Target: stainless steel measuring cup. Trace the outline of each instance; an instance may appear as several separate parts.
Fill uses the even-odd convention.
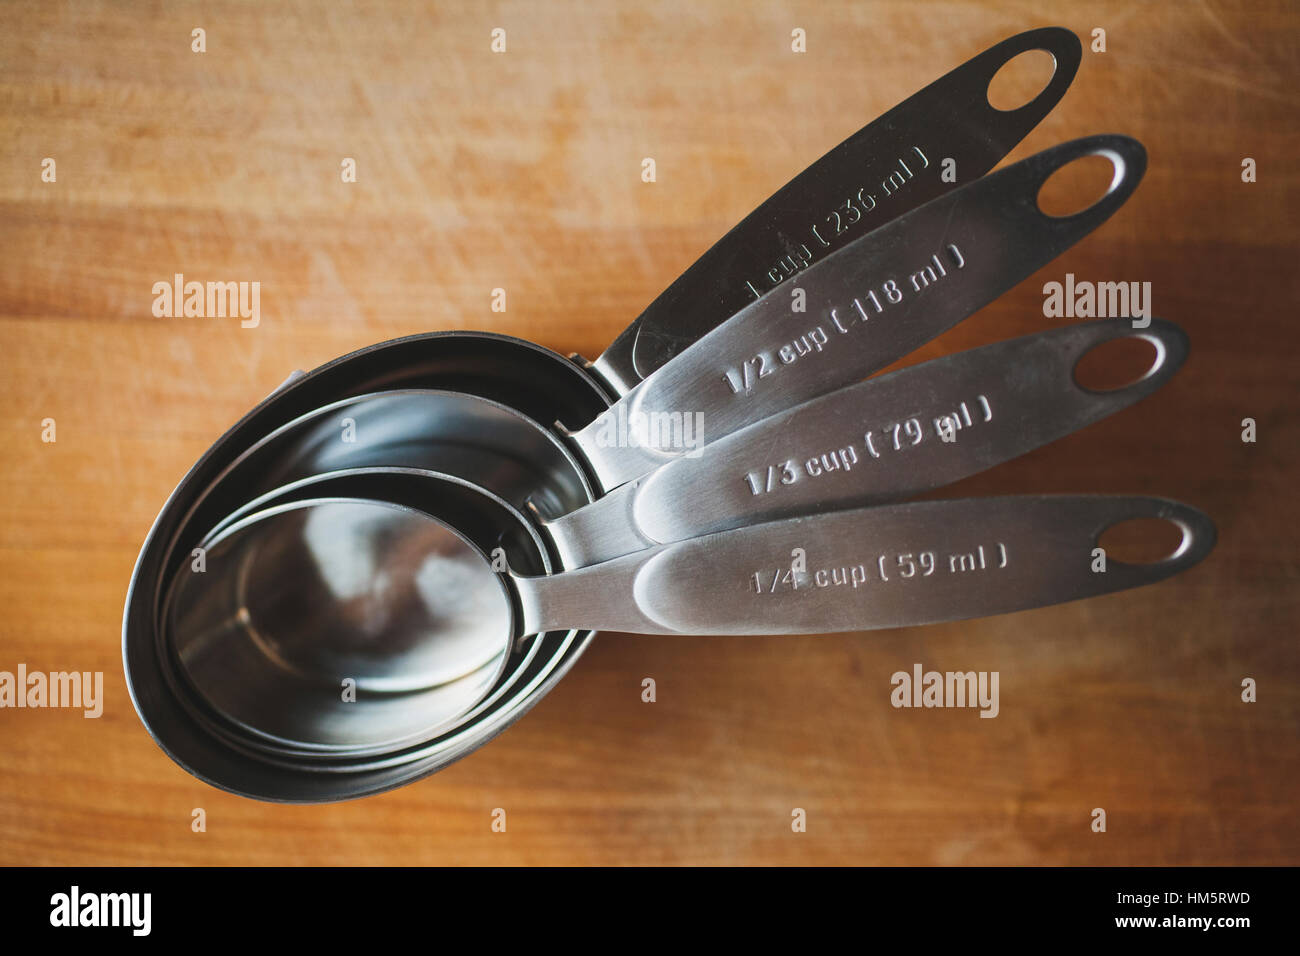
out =
[[[987,251],[998,247],[981,215],[1020,224],[1021,231],[1002,256],[989,256],[980,268],[966,262],[955,243],[950,243],[953,270],[970,270],[950,284],[946,296],[924,296],[925,311],[903,308],[888,317],[895,324],[876,322],[865,350],[844,349],[824,360],[812,375],[784,361],[785,391],[757,393],[753,382],[736,389],[725,375],[722,384],[745,399],[744,405],[719,405],[709,414],[715,423],[721,414],[723,434],[744,427],[791,398],[820,393],[877,369],[957,321],[1019,279],[1047,259],[1104,220],[1134,188],[1144,165],[1140,145],[1121,137],[1100,137],[1059,146],[932,202],[882,230],[926,236],[940,229],[948,238],[961,231],[954,214],[956,204],[980,214],[963,221]],[[792,314],[772,305],[771,295],[719,327],[613,406],[638,412],[651,397],[662,403],[701,393],[716,377],[707,362],[720,345],[747,344],[747,336],[782,334]],[[675,457],[674,450],[600,441],[600,430],[571,435],[583,464],[594,465],[595,481],[589,480],[583,467],[552,453],[565,478],[555,489],[555,503],[570,511],[599,493]],[[1036,193],[1048,175],[1068,161],[1100,151],[1112,157],[1118,171],[1109,193],[1086,211],[1063,221],[1049,218],[1037,210]],[[219,470],[206,476],[186,500],[188,509],[181,524],[189,535],[215,524],[242,504],[238,499],[248,490],[225,474],[230,459],[224,452],[212,459]],[[901,243],[890,242],[859,255],[854,243],[809,268],[805,281],[818,297],[816,282],[847,289],[864,278],[861,260],[868,260],[875,274],[897,274]],[[319,387],[324,374],[295,382],[269,401],[290,410]],[[165,675],[166,648],[156,592],[152,600],[153,666]],[[477,405],[501,420],[510,418],[510,409],[464,398],[461,404]],[[842,335],[851,327],[832,304],[824,312]],[[608,411],[595,418],[602,430],[617,419]],[[919,303],[929,286],[915,279],[912,287]],[[457,371],[460,380],[474,381],[472,363]],[[473,358],[474,352],[463,335],[452,340]],[[169,552],[183,547],[180,532],[169,541]],[[863,325],[866,306],[854,298]],[[492,429],[477,428],[470,433],[495,434]],[[192,743],[191,727],[186,726],[185,743]],[[760,368],[754,381],[758,384],[766,377]],[[462,437],[467,431],[454,427],[453,434]],[[710,401],[718,401],[715,381]],[[363,352],[357,361],[374,361]],[[338,375],[338,365],[326,368]],[[888,300],[890,287],[881,287]]]
[[[1078,65],[1078,41],[1066,31],[1045,30],[1014,37],[932,85],[812,166],[712,249],[697,267],[650,308],[588,372],[581,383],[571,375],[579,369],[552,353],[504,337],[463,334],[415,337],[353,354],[293,383],[263,404],[217,443],[180,485],[151,532],[136,568],[124,623],[124,660],[136,708],[162,746],[179,762],[215,784],[239,778],[239,788],[274,799],[329,799],[382,789],[411,778],[412,766],[393,771],[395,756],[371,761],[343,785],[293,764],[267,762],[249,775],[243,744],[213,743],[172,696],[174,685],[159,689],[166,648],[161,645],[159,576],[186,563],[196,537],[246,501],[238,484],[215,479],[263,436],[321,405],[387,388],[457,389],[500,402],[540,422],[560,421],[578,428],[672,353],[732,315],[736,301],[709,290],[759,295],[762,274],[774,286],[865,230],[889,221],[947,189],[926,154],[935,141],[946,156],[960,155],[963,174],[985,172],[1058,101]],[[439,737],[437,754],[425,751],[423,767],[437,765],[483,742],[531,704],[574,661],[590,634],[566,631],[537,639],[548,646],[528,663],[496,705]],[[990,113],[985,90],[994,72],[1019,51],[1048,48],[1057,59],[1057,74],[1040,95],[1020,110]],[[581,474],[582,464],[553,504],[568,512],[613,483],[606,475]],[[800,250],[789,241],[809,226],[807,214],[834,198],[829,215],[809,232],[820,244]],[[895,168],[893,155],[912,133],[915,158]],[[681,298],[687,288],[701,290],[698,302]],[[771,248],[780,252],[775,267],[769,264]],[[534,560],[545,566],[550,558],[541,552]]]
[[[193,549],[208,528],[246,501],[238,483],[215,481],[235,460],[267,434],[323,404],[385,388],[449,388],[501,402],[543,421],[566,416],[592,417],[610,401],[598,383],[578,365],[540,347],[510,337],[452,332],[412,336],[366,348],[308,373],[275,392],[214,444],[180,483],[154,523],[136,563],[124,613],[123,648],[128,687],[141,720],[165,752],[188,771],[216,786],[273,800],[309,801],[338,799],[400,785],[421,765],[377,763],[343,776],[276,762],[241,740],[213,731],[213,721],[179,680],[160,620],[163,588],[180,567],[193,567]],[[588,631],[539,635],[536,649],[495,689],[501,693],[475,713],[472,740],[464,728],[452,728],[440,741],[439,755],[424,760],[430,766],[474,748],[516,720],[572,666],[592,636]],[[531,550],[525,545],[512,552],[511,561],[531,562],[542,573],[553,569],[552,560],[539,540]],[[575,471],[571,480],[556,483],[574,498],[564,504],[572,509],[593,497],[587,477]]]
[[[437,500],[481,553],[507,555],[540,535],[565,548],[586,548],[590,564],[667,541],[753,524],[775,513],[797,514],[898,498],[975,473],[1084,426],[1156,390],[1180,365],[1187,348],[1184,335],[1170,323],[1156,320],[1141,332],[1106,320],[1043,332],[928,362],[833,393],[707,446],[699,458],[681,458],[656,473],[539,528],[491,492],[462,480],[412,467],[438,456],[415,443],[377,441],[378,453],[364,444],[340,446],[358,453],[334,458],[327,451],[338,444],[336,415],[355,412],[359,403],[350,401],[274,434],[240,464],[256,476],[288,448],[307,449],[309,464],[359,465],[380,459],[389,467],[358,467],[313,473],[257,497],[219,522],[203,543],[228,541],[227,529],[308,498],[370,499],[421,511]],[[326,611],[319,627],[304,624],[330,602],[311,592],[273,613],[282,628],[286,616],[311,636],[286,655],[255,621],[267,601],[242,598],[263,576],[274,580],[275,594],[292,593],[299,579],[323,587],[321,579],[302,573],[295,558],[262,558],[260,571],[242,564],[210,579],[179,574],[204,601],[169,627],[187,683],[216,714],[208,726],[238,745],[277,755],[281,763],[329,761],[353,774],[379,763],[413,762],[447,751],[447,729],[466,729],[459,741],[472,740],[472,722],[530,666],[537,643],[523,641],[507,654],[493,641],[449,676],[434,675],[407,646],[418,641],[419,627],[390,612],[399,602],[362,587],[372,613],[361,622],[386,629],[375,658],[353,662],[330,651],[332,632],[361,626],[347,614]],[[1140,339],[1154,345],[1155,362],[1129,386],[1097,393],[1077,383],[1075,369],[1094,349],[1119,339]],[[456,393],[407,391],[379,394],[376,423],[428,404],[430,421],[448,418],[438,401],[473,410],[474,402]],[[778,458],[792,451],[778,478],[763,489],[751,469],[754,454]],[[504,671],[484,672],[486,659],[502,665],[510,676],[486,700],[484,688]],[[838,443],[838,463],[796,452]],[[346,533],[323,544],[353,548]],[[343,680],[353,680],[353,697],[338,694]],[[304,647],[312,664],[298,665]],[[288,473],[313,471],[297,464]]]
[[[222,629],[186,627],[167,622],[166,598],[163,615],[168,642],[175,651],[175,678],[193,715],[232,740],[268,753],[336,759],[395,753],[438,736],[466,714],[506,692],[533,661],[539,640],[514,645],[474,644],[471,638],[430,642],[403,617],[404,593],[382,592],[357,573],[399,558],[398,544],[372,528],[364,540],[357,531],[333,544],[347,560],[303,573],[269,541],[235,568],[214,552],[203,571],[179,570],[176,582],[191,582],[188,595],[203,594],[202,607],[188,609],[221,617],[234,608]],[[359,469],[321,474],[280,490],[276,506],[283,508],[305,498],[336,498],[363,493],[411,511],[433,498],[444,514],[453,514],[461,533],[487,554],[505,546],[545,576],[546,564],[535,560],[540,537],[525,516],[496,495],[461,478],[420,469]],[[429,561],[425,575],[439,572],[447,590],[448,630],[470,636],[478,609],[471,603],[455,604],[459,589],[454,567]],[[328,608],[312,590],[313,582],[348,600]],[[283,639],[284,623],[266,626],[267,618],[298,621],[293,639]],[[203,539],[205,552],[226,537],[223,529]]]
[[[1198,562],[1214,544],[1213,526],[1198,511],[1163,499],[1069,496],[921,502],[789,519],[638,551],[611,561],[553,575],[519,577],[488,555],[471,490],[424,476],[420,510],[397,502],[369,476],[323,476],[315,490],[234,521],[204,543],[211,562],[205,575],[181,569],[168,590],[165,614],[185,677],[207,704],[252,732],[318,747],[311,761],[300,756],[306,748],[281,748],[276,764],[355,774],[404,765],[417,776],[458,755],[442,743],[393,738],[388,702],[424,715],[428,727],[448,722],[447,689],[464,709],[487,685],[482,671],[527,644],[526,634],[578,626],[648,633],[797,633],[899,626],[1016,610],[1152,583]],[[1172,555],[1151,565],[1118,565],[1102,576],[1091,572],[1087,556],[1106,527],[1137,517],[1161,517],[1179,524],[1184,538]],[[366,689],[350,701],[336,692],[350,681]],[[328,483],[346,496],[311,497]],[[381,702],[369,712],[354,705],[364,696]],[[442,696],[403,697],[403,692],[429,690]],[[403,686],[384,684],[396,669]],[[389,499],[353,497],[380,491]]]

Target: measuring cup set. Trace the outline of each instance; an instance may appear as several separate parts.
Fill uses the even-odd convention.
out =
[[[124,618],[124,663],[135,708],[159,745],[189,772],[218,787],[265,800],[338,801],[388,789],[435,771],[488,741],[531,707],[566,673],[599,629],[642,634],[804,634],[904,626],[1010,612],[1153,583],[1200,561],[1214,544],[1214,525],[1197,509],[1161,498],[1075,495],[905,501],[1030,451],[1129,405],[1160,387],[1184,361],[1188,340],[1177,326],[1157,318],[1140,330],[1119,319],[1073,324],[871,376],[977,311],[1101,225],[1134,191],[1147,163],[1140,143],[1118,134],[1076,139],[988,173],[1061,98],[1080,63],[1078,38],[1051,27],[1011,37],[951,72],[845,141],[756,209],[685,272],[592,363],[505,336],[461,331],[416,335],[366,348],[288,381],[216,442],[175,489],[149,533],[133,575]],[[1133,518],[1164,518],[1182,529],[1182,543],[1164,560],[1092,570],[1092,551],[1103,530]],[[1090,154],[1109,158],[1115,171],[1107,193],[1080,213],[1054,218],[1039,210],[1038,190],[1058,168]],[[1084,388],[1075,374],[1079,359],[1107,341],[1138,337],[1154,346],[1155,362],[1138,381],[1111,391]],[[1043,49],[1055,57],[1055,74],[1038,96],[1017,110],[994,110],[986,95],[993,74],[1020,52]],[[940,159],[955,159],[961,182],[944,182]]]

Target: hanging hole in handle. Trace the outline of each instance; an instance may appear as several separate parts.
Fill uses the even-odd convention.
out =
[[[1162,342],[1158,339],[1143,335],[1129,335],[1107,340],[1091,347],[1076,362],[1072,373],[1075,384],[1084,390],[1098,393],[1113,392],[1132,386],[1155,374],[1164,363],[1166,351]]]
[[[1046,50],[1030,49],[1016,55],[1001,66],[990,82],[986,96],[990,106],[1001,112],[1009,112],[1022,108],[1035,100],[1047,87],[1055,75],[1057,64],[1055,56]]]
[[[1134,518],[1120,521],[1104,530],[1098,538],[1097,545],[1105,551],[1106,561],[1134,565],[1153,565],[1179,557],[1190,545],[1192,536],[1191,529],[1181,522],[1172,519],[1158,518]]]
[[[1114,190],[1123,178],[1125,167],[1123,157],[1109,150],[1101,150],[1071,160],[1052,172],[1040,187],[1036,199],[1039,210],[1049,217],[1066,218],[1086,211]]]

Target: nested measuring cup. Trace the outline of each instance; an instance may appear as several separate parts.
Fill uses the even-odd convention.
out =
[[[577,424],[600,412],[595,423],[570,434],[573,455],[551,454],[562,478],[549,491],[557,509],[572,510],[608,488],[647,472],[684,451],[600,441],[600,436],[651,401],[670,407],[688,400],[710,405],[711,437],[736,431],[801,398],[826,392],[870,373],[961,320],[1104,221],[1132,193],[1144,167],[1144,153],[1134,141],[1112,135],[1063,144],[927,204],[808,268],[804,280],[814,299],[832,300],[876,275],[901,273],[918,246],[948,239],[951,274],[941,296],[915,282],[915,300],[902,310],[876,317],[870,333],[858,331],[853,346],[831,350],[817,362],[803,362],[783,369],[780,390],[765,389],[761,370],[755,383],[738,388],[730,375],[721,376],[731,393],[720,397],[715,357],[751,353],[755,347],[788,339],[805,320],[769,295],[723,323],[620,399],[613,412],[577,402],[575,392],[608,402],[608,394],[581,368],[541,349],[501,337],[458,334],[439,339],[450,347],[437,361],[444,382],[470,395],[508,398],[493,414],[515,410],[527,418]],[[184,512],[164,551],[172,567],[192,549],[195,538],[241,505],[249,489],[225,473],[263,434],[313,411],[323,400],[358,395],[364,389],[430,382],[404,370],[379,373],[375,367],[384,346],[345,358],[284,388],[228,435],[202,460],[164,512]],[[1117,172],[1109,193],[1089,208],[1065,220],[1046,216],[1037,207],[1037,192],[1050,173],[1077,158],[1099,152],[1113,158]],[[160,620],[157,586],[150,600],[155,667],[175,696],[183,693],[171,667]],[[859,300],[853,300],[862,316],[853,320],[829,305],[830,319],[841,334],[870,320]],[[467,428],[455,424],[450,443],[496,435],[495,426]],[[147,544],[137,576],[159,582],[158,569],[142,564],[153,554]],[[980,247],[985,255],[968,261],[953,240]],[[125,637],[129,677],[133,675],[131,651],[141,638]],[[561,390],[554,395],[549,373],[562,367]],[[451,418],[431,415],[430,429],[442,428]],[[142,717],[155,700],[140,695]],[[573,384],[574,375],[583,377],[586,387]],[[534,487],[534,504],[546,495]]]
[[[321,800],[381,790],[419,775],[419,767],[395,772],[377,765],[340,783],[290,764],[266,765],[250,776],[241,747],[211,741],[177,702],[166,648],[161,645],[160,588],[168,573],[191,559],[188,550],[204,528],[245,503],[241,489],[228,483],[209,487],[230,463],[269,432],[323,404],[385,388],[448,388],[502,402],[541,422],[561,421],[579,429],[615,394],[621,394],[723,320],[755,292],[754,279],[766,290],[799,273],[801,267],[949,189],[921,148],[958,158],[965,176],[979,176],[993,165],[1058,102],[1079,64],[1079,42],[1070,32],[1050,27],[1009,38],[948,74],[846,141],[772,197],[712,249],[617,339],[589,376],[554,354],[514,339],[470,333],[419,336],[366,349],[319,369],[268,399],[216,443],[183,480],[155,522],[136,565],[124,619],[124,664],[136,708],[159,744],[181,764],[209,782],[270,799]],[[567,632],[538,639],[541,652],[517,675],[518,692],[481,717],[470,733],[460,728],[443,736],[434,765],[480,744],[531,705],[580,653],[590,634]],[[1041,93],[1018,110],[993,110],[985,96],[990,79],[1008,60],[1029,49],[1047,49],[1057,62],[1054,76]],[[559,506],[569,510],[581,504],[593,483],[611,479],[575,473]],[[840,229],[816,231],[816,211],[835,208],[848,196]],[[811,210],[817,243],[795,257],[789,238],[806,232]],[[533,542],[541,566],[549,561],[544,545]]]
[[[274,762],[238,731],[213,732],[222,719],[193,696],[179,672],[161,620],[164,590],[179,569],[193,567],[195,548],[207,530],[247,501],[237,482],[216,481],[232,464],[267,435],[320,406],[386,388],[445,388],[503,403],[541,421],[590,419],[610,402],[604,387],[578,364],[530,343],[494,334],[451,332],[412,336],[360,350],[291,381],[260,404],[213,445],[178,485],[151,528],[135,567],[124,614],[123,649],[128,688],[143,723],[166,753],[195,776],[223,789],[271,800],[314,801],[342,799],[399,785],[422,773],[420,764],[376,765],[345,774],[323,773],[294,762]],[[499,695],[476,716],[476,734],[490,736],[501,731],[531,706],[576,660],[592,636],[589,632],[569,631],[538,636],[536,647],[492,690]],[[594,497],[589,478],[577,470],[555,482],[564,507],[575,508]],[[510,559],[545,572],[555,564],[540,541],[520,540]],[[472,749],[454,727],[442,739],[443,754],[432,762]]]
[[[415,592],[406,562],[423,558],[361,521],[332,528],[317,521],[252,548],[248,532],[270,515],[302,517],[292,506],[305,500],[366,500],[439,514],[480,554],[519,554],[518,539],[569,535],[610,558],[705,533],[743,527],[777,514],[900,498],[992,466],[1108,415],[1157,389],[1180,365],[1187,341],[1177,326],[1157,320],[1141,333],[1106,321],[1059,329],[938,359],[835,393],[705,447],[699,459],[680,459],[649,478],[538,527],[487,488],[416,467],[351,467],[296,477],[321,466],[362,465],[368,461],[422,463],[438,458],[437,444],[423,437],[423,421],[453,422],[457,412],[480,424],[487,413],[500,421],[487,435],[511,435],[511,450],[556,448],[557,438],[507,408],[457,393],[402,391],[344,400],[276,431],[226,472],[228,481],[261,475],[295,479],[253,499],[218,523],[203,542],[216,548],[211,576],[180,573],[184,614],[165,613],[187,687],[221,717],[208,722],[236,745],[256,749],[275,762],[357,774],[384,765],[419,764],[419,773],[455,755],[441,733],[452,726],[459,744],[483,739],[476,722],[503,692],[485,690],[504,670],[523,671],[536,655],[535,641],[502,639],[498,613],[473,603],[478,622],[449,612],[439,587],[472,594],[474,560],[425,564],[416,610],[444,605],[437,622],[403,614]],[[895,459],[836,472],[785,490],[775,503],[728,493],[737,463],[848,438],[872,414],[898,419],[919,400],[953,412],[952,429],[964,429],[962,441],[919,441]],[[1073,370],[1095,347],[1130,337],[1153,343],[1157,358],[1150,371],[1126,388],[1100,394],[1078,385]],[[724,600],[721,619],[693,620],[697,630],[758,627]],[[368,423],[389,426],[369,442],[339,443],[337,435],[343,414],[365,436]],[[396,594],[374,584],[377,566],[395,561],[409,583]],[[603,623],[647,632],[655,627],[631,609],[622,616],[604,611]],[[563,569],[557,578],[514,585],[521,595],[542,593],[576,578]],[[961,420],[962,397],[984,411],[978,428]],[[1039,600],[1042,590],[1002,600],[1004,609]],[[964,596],[951,614],[991,611]],[[703,503],[684,512],[667,508],[677,495]],[[882,619],[874,607],[853,620],[863,629]],[[340,700],[339,678],[350,679],[357,695]],[[332,554],[328,561],[303,560],[304,541],[315,555]],[[246,541],[234,558],[227,551],[236,532]],[[444,437],[474,434],[476,429],[443,427]],[[524,621],[542,605],[530,598],[520,612]],[[627,587],[619,600],[633,608],[637,596]],[[1136,584],[1113,576],[1105,590]],[[363,557],[342,568],[339,555]],[[1203,533],[1188,553],[1200,555]]]

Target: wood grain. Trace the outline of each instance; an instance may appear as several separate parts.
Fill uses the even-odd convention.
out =
[[[496,329],[591,357],[727,228],[822,152],[929,81],[1006,35],[1048,23],[1036,2],[643,3],[639,4],[8,3],[0,7],[0,474],[0,668],[103,670],[108,701],[98,721],[70,711],[0,710],[0,863],[638,864],[643,863],[1215,864],[1300,862],[1297,625],[1296,245],[1298,236],[1297,9],[1291,2],[1054,4],[1054,19],[1083,36],[1105,27],[1108,51],[1087,53],[1072,91],[1011,158],[1090,132],[1125,131],[1148,145],[1151,172],[1129,205],[1093,237],[909,361],[1044,328],[1042,283],[1064,276],[1151,281],[1157,312],[1189,330],[1194,354],[1176,380],[1144,404],[950,492],[1145,491],[1189,500],[1217,519],[1222,543],[1200,568],[1157,587],[1015,616],[876,634],[750,640],[602,637],[536,710],[490,745],[430,779],[382,796],[325,808],[264,805],[211,790],[176,767],[143,731],[126,694],[119,656],[120,614],[136,551],[171,488],[209,443],[288,374],[384,338],[442,328]],[[920,661],[928,668],[1000,671],[1001,714],[891,708],[889,675]],[[260,280],[262,323],[153,317],[151,285],[179,271],[199,280]],[[488,51],[494,26],[507,28],[508,53]],[[1258,703],[1239,700],[1244,676],[1259,681]],[[357,159],[358,182],[340,182],[342,157]],[[790,53],[793,27],[807,30],[808,53]],[[658,182],[640,182],[642,157],[656,158]],[[1108,832],[1090,832],[1092,808],[1108,810]],[[489,311],[494,287],[508,289],[507,313]],[[808,811],[808,833],[791,833],[793,807]],[[644,676],[658,681],[658,702],[640,702]],[[1258,161],[1258,183],[1241,182],[1242,158]],[[207,30],[207,53],[190,52],[191,29]],[[190,832],[192,808],[206,808],[207,833]],[[490,832],[494,807],[508,810],[507,833]],[[1241,442],[1242,418],[1258,421],[1258,442]],[[42,158],[57,160],[57,183],[41,182]],[[57,443],[40,441],[44,418],[57,420]]]

